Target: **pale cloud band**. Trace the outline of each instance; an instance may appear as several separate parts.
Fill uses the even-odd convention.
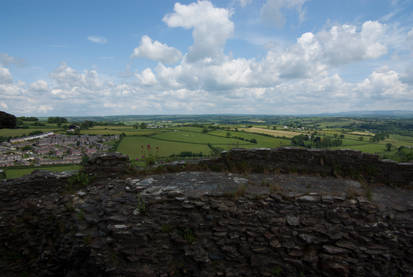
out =
[[[88,36],[88,38],[87,39],[92,42],[98,44],[105,44],[109,41],[104,37],[100,36],[96,36],[94,35],[92,36]]]

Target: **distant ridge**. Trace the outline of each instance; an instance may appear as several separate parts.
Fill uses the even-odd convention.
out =
[[[97,121],[106,121],[110,122],[117,121],[150,121],[154,120],[159,121],[166,121],[170,120],[175,121],[201,121],[201,122],[227,119],[241,119],[246,120],[290,117],[363,117],[394,118],[413,118],[413,111],[401,110],[377,110],[373,111],[351,111],[331,113],[294,114],[228,114],[230,113],[222,114],[164,114],[142,115],[137,114],[135,115],[126,115],[78,116],[65,116],[71,122],[88,120]],[[42,120],[47,120],[48,117],[38,117]]]
[[[345,112],[331,113],[309,114],[303,116],[339,116],[360,117],[409,117],[413,117],[413,111],[397,110],[378,110],[374,111],[351,111]]]

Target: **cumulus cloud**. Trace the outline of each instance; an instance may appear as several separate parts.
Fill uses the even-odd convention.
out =
[[[169,46],[165,44],[163,44],[158,41],[153,41],[150,37],[145,35],[141,38],[141,42],[139,46],[135,48],[131,56],[133,58],[147,58],[153,60],[162,62],[166,64],[173,64],[179,61],[182,57],[181,52],[175,48]]]
[[[384,41],[386,28],[386,25],[376,21],[367,21],[362,24],[360,31],[358,31],[356,26],[352,25],[341,25],[333,26],[330,30],[321,32],[317,34],[317,38],[322,45],[325,57],[329,63],[336,64],[342,64],[360,60],[377,58],[387,53],[387,48]]]
[[[136,76],[142,85],[148,86],[155,85],[157,82],[156,78],[151,69],[150,68],[146,68],[141,74],[136,74]]]
[[[266,22],[279,28],[284,26],[286,20],[284,14],[284,9],[295,9],[298,13],[300,21],[304,20],[305,12],[303,8],[304,3],[308,0],[267,0],[263,6],[261,10],[261,18]]]
[[[282,78],[307,78],[315,75],[326,74],[329,68],[360,61],[371,59],[379,58],[387,53],[387,48],[385,38],[386,26],[378,22],[368,21],[363,23],[360,29],[353,25],[336,25],[327,30],[322,31],[315,34],[308,32],[303,34],[298,38],[296,43],[287,48],[275,48],[268,51],[266,58],[262,64],[266,68]]]
[[[413,95],[411,90],[409,91],[408,85],[404,83],[400,80],[400,74],[397,72],[386,67],[383,67],[378,69],[371,73],[369,77],[367,78],[357,86],[358,90],[367,96],[374,98],[380,98],[384,97],[391,98],[402,98],[406,100],[413,100]]]
[[[88,38],[87,39],[92,42],[98,44],[105,44],[109,41],[104,37],[102,36],[98,36],[92,35],[93,36],[88,36]]]
[[[377,22],[366,21],[360,28],[352,25],[336,25],[327,30],[315,34],[308,32],[301,35],[293,45],[285,48],[278,47],[270,49],[264,59],[260,60],[239,58],[235,59],[224,55],[218,60],[204,59],[195,63],[184,60],[179,66],[169,67],[158,65],[153,73],[161,85],[166,88],[180,88],[203,89],[211,92],[242,88],[256,88],[273,86],[284,80],[310,78],[317,76],[326,76],[331,68],[357,61],[378,58],[387,52],[386,44],[381,40],[385,33],[385,25]]]
[[[198,1],[198,2],[187,5],[176,3],[174,7],[174,13],[169,14],[164,17],[163,20],[169,27],[182,27],[186,29],[193,29],[192,35],[194,42],[189,51],[187,58],[188,62],[195,62],[207,58],[217,60],[223,56],[223,48],[228,38],[232,36],[234,28],[234,23],[230,20],[231,14],[230,10],[215,7],[208,1]]]
[[[49,87],[47,82],[43,80],[39,80],[34,82],[30,85],[30,89],[35,91],[42,92],[48,91]]]
[[[5,83],[11,83],[13,79],[12,80],[12,75],[10,73],[9,69],[7,68],[0,67],[0,84]]]
[[[55,82],[55,86],[60,91],[53,94],[57,95],[61,95],[65,94],[66,97],[73,96],[77,96],[84,93],[93,93],[98,92],[103,93],[103,83],[101,79],[100,79],[96,70],[85,70],[81,73],[69,66],[65,63],[62,63],[59,67],[54,70],[50,75],[51,79]]]

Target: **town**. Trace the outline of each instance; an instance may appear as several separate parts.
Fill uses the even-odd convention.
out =
[[[14,139],[0,144],[0,167],[23,166],[63,165],[64,164],[80,164],[82,160],[95,154],[109,151],[114,143],[120,139],[120,135],[66,135],[50,132],[45,134]]]

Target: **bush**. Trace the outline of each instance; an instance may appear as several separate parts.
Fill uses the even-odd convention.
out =
[[[90,184],[90,183],[93,179],[93,177],[91,177],[87,174],[83,172],[79,172],[79,173],[70,177],[67,182],[66,188],[67,192],[72,193],[85,187]]]

